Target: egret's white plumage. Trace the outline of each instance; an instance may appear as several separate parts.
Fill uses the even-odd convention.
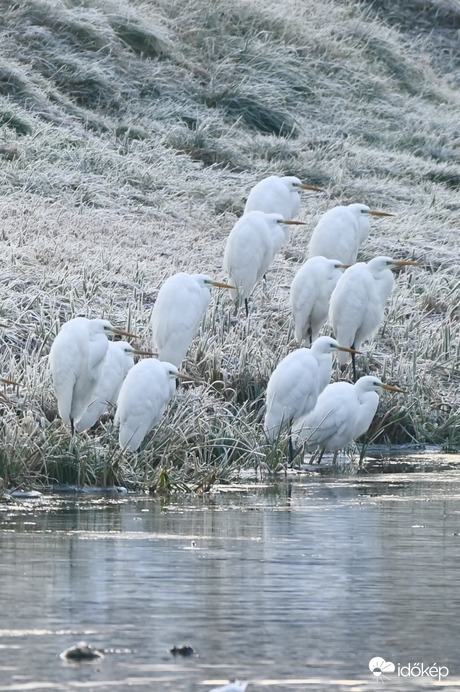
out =
[[[299,344],[305,340],[310,344],[317,339],[318,335],[328,316],[330,297],[337,282],[342,274],[342,270],[346,268],[340,261],[319,256],[315,256],[307,260],[299,269],[293,279],[290,292],[290,301],[295,327],[295,338]]]
[[[355,203],[345,206],[337,206],[327,211],[321,218],[313,231],[308,248],[308,257],[323,256],[331,259],[335,258],[348,265],[356,262],[359,247],[370,232],[370,216],[393,216],[385,212],[374,211],[364,204]]]
[[[296,350],[285,357],[274,370],[268,382],[266,394],[266,410],[264,424],[265,431],[268,437],[272,439],[276,438],[282,430],[291,426],[293,421],[305,415],[314,408],[319,394],[326,386],[330,380],[332,369],[332,352],[343,348],[337,341],[326,336],[317,339],[310,349],[302,348]]]
[[[100,376],[93,392],[92,399],[82,416],[76,423],[76,430],[80,432],[91,428],[108,409],[110,405],[115,405],[123,382],[128,372],[134,364],[133,356],[137,354],[142,355],[153,355],[150,353],[136,350],[129,343],[122,341],[109,341]]]
[[[276,254],[286,241],[288,232],[284,225],[304,225],[303,223],[284,218],[279,214],[270,214],[260,211],[251,211],[241,217],[233,227],[228,237],[224,253],[223,266],[230,283],[236,286],[238,296],[246,301],[271,264]]]
[[[334,462],[338,451],[343,449],[352,441],[367,431],[375,415],[379,401],[378,391],[382,389],[399,392],[404,391],[396,387],[382,383],[380,379],[374,376],[363,376],[354,385],[346,382],[330,383],[319,396],[315,408],[309,413],[295,422],[292,428],[292,435],[295,446],[305,445],[310,452],[319,451],[319,462],[324,452],[334,452]]]
[[[145,437],[159,421],[163,415],[176,390],[176,378],[193,379],[178,372],[177,367],[171,363],[149,358],[139,362],[130,369],[119,392],[114,423],[119,426],[119,443],[121,448],[130,451],[136,451]]]
[[[51,347],[49,361],[53,382],[58,402],[59,415],[65,424],[70,423],[73,432],[75,422],[81,417],[92,399],[95,387],[99,379],[109,344],[107,335],[112,333],[133,337],[135,336],[113,326],[107,320],[78,317],[68,321],[62,326]]]
[[[383,318],[385,304],[394,284],[394,276],[391,270],[400,266],[411,265],[416,265],[416,262],[394,260],[390,257],[378,256],[367,263],[358,263],[347,269],[339,279],[331,295],[329,316],[336,339],[342,344],[359,350],[363,342],[372,338],[376,333]],[[343,353],[338,356],[340,363],[348,363],[350,359],[349,354]]]
[[[178,367],[184,359],[188,349],[199,328],[200,323],[209,304],[211,297],[211,286],[230,288],[234,287],[212,280],[208,275],[199,274],[177,273],[166,280],[160,289],[152,311],[151,322],[153,348],[158,354],[159,360],[169,362]]]
[[[272,175],[258,182],[250,191],[244,210],[245,214],[252,211],[261,211],[267,213],[275,213],[279,214],[286,219],[293,219],[298,213],[300,205],[300,199],[299,190],[303,189],[317,191],[322,191],[320,188],[303,183],[296,176],[282,176]]]

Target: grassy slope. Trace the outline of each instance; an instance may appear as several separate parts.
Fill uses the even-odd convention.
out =
[[[241,213],[249,188],[266,174],[293,174],[327,189],[328,195],[305,197],[300,217],[309,222],[306,230],[297,230],[269,273],[266,291],[256,290],[249,337],[244,324],[231,325],[224,296],[214,303],[201,338],[194,342],[187,368],[210,379],[223,378],[226,386],[218,397],[213,391],[182,393],[159,428],[154,441],[136,460],[122,457],[109,423],[80,440],[80,467],[90,481],[136,482],[141,471],[147,484],[169,483],[173,477],[207,485],[227,472],[229,461],[252,462],[265,459],[257,412],[269,374],[281,357],[294,348],[287,296],[291,279],[304,257],[311,227],[325,210],[336,204],[358,201],[396,213],[396,219],[377,221],[361,252],[362,260],[378,254],[418,258],[422,268],[399,276],[382,333],[365,358],[362,367],[409,388],[404,399],[382,397],[381,412],[389,411],[390,433],[398,438],[458,444],[459,370],[459,309],[458,208],[460,124],[454,34],[460,26],[460,12],[453,2],[338,2],[322,0],[274,2],[184,0],[180,3],[27,0],[15,4],[1,0],[0,115],[0,250],[3,264],[0,282],[0,318],[12,326],[3,335],[1,374],[22,381],[13,406],[5,405],[0,425],[0,473],[17,482],[24,478],[71,477],[77,473],[67,434],[59,422],[45,358],[61,323],[78,314],[107,317],[117,324],[136,330],[145,346],[149,341],[149,311],[162,280],[175,271],[205,272],[222,279],[221,263],[226,236]],[[267,464],[276,466],[278,454],[270,452]]]

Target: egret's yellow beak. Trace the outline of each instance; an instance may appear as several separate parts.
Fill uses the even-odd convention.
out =
[[[302,183],[298,186],[302,189],[320,192],[324,192],[326,191],[322,188],[317,187],[309,184],[303,183]]]
[[[119,328],[113,327],[112,327],[110,331],[115,334],[132,338],[138,338],[137,336],[133,334]]]
[[[182,380],[187,381],[196,382],[194,383],[202,384],[203,382],[195,378],[184,373],[178,372],[174,373],[175,377],[176,377]]]
[[[285,220],[283,219],[278,222],[282,224],[293,225],[307,225],[306,222],[297,221],[293,220]]]
[[[406,393],[406,390],[404,390],[396,386],[385,384],[380,385],[385,389],[391,391],[402,393]]]
[[[370,210],[369,211],[365,211],[364,213],[368,213],[374,216],[381,217],[393,217],[396,215],[389,213],[380,211]]]
[[[230,289],[236,289],[236,287],[222,282],[215,281],[211,281],[211,284],[216,287],[218,287]]]
[[[360,354],[363,353],[352,348],[341,346],[337,346],[336,349],[341,351],[348,352],[354,354]]]

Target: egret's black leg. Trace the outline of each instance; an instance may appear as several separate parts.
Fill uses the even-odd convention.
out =
[[[246,317],[250,316],[249,315],[249,311],[248,302],[247,298],[244,299],[245,305]]]
[[[356,364],[356,360],[355,353],[352,353],[352,360],[353,376],[353,380],[355,384],[357,380]],[[354,347],[355,346],[351,347],[354,348]]]
[[[294,450],[292,442],[292,421],[293,423],[292,419],[289,424],[289,455],[290,463],[291,467],[293,465],[294,457]]]
[[[325,449],[323,449],[325,448],[321,449],[317,460],[318,466],[321,463],[322,459]]]
[[[71,432],[72,438],[75,434],[75,428],[74,419],[72,418],[70,418]]]
[[[310,465],[313,465],[318,455],[319,449],[316,449],[314,453],[311,456],[309,462]]]

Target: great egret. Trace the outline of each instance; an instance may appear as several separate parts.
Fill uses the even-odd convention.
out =
[[[112,326],[109,321],[101,319],[88,319],[81,316],[68,321],[62,326],[51,347],[49,357],[49,361],[55,392],[57,397],[59,414],[64,423],[69,424],[73,435],[75,423],[82,415],[92,400],[94,389],[99,379],[103,364],[109,344],[107,334],[116,334],[136,338],[133,334]]]
[[[201,274],[190,274],[181,272],[173,275],[166,280],[160,289],[152,311],[151,320],[153,350],[157,351],[159,360],[171,363],[177,367],[181,364],[193,339],[197,332],[201,321],[211,298],[210,287],[236,288],[225,283],[212,280],[209,276]]]
[[[129,451],[136,451],[145,437],[159,421],[163,415],[169,402],[174,395],[176,388],[176,378],[192,381],[197,381],[178,371],[177,367],[171,363],[149,358],[139,362],[130,369],[121,387],[118,397],[114,423],[119,426],[119,444],[122,449]]]
[[[342,344],[359,350],[363,342],[372,338],[376,333],[383,318],[385,304],[394,284],[394,276],[391,270],[403,266],[410,265],[417,266],[417,262],[395,260],[385,256],[378,256],[367,263],[358,263],[347,269],[339,279],[331,295],[329,316],[336,339]],[[338,354],[338,361],[343,364],[350,362],[350,356],[346,354]],[[352,352],[351,357],[353,365],[354,380],[356,381],[356,370],[355,357]]]
[[[261,211],[267,213],[277,213],[286,219],[293,219],[298,213],[300,205],[300,200],[299,189],[310,190],[319,192],[323,192],[322,189],[308,184],[302,183],[299,178],[292,176],[282,176],[272,175],[260,181],[251,189],[244,210],[245,214],[252,211]]]
[[[305,415],[314,408],[319,395],[330,380],[332,369],[332,352],[336,350],[340,351],[344,349],[337,341],[326,336],[317,339],[310,349],[300,348],[289,354],[280,362],[273,372],[268,383],[266,393],[266,410],[264,422],[264,428],[267,435],[270,439],[274,439],[286,428],[290,431],[293,421]],[[346,352],[351,350],[345,347]]]
[[[313,231],[308,248],[308,257],[322,256],[332,259],[338,259],[344,264],[350,265],[356,262],[359,247],[370,232],[370,216],[387,217],[394,215],[384,212],[371,210],[364,204],[355,203],[345,206],[337,206],[327,211],[321,218]]]
[[[260,211],[251,211],[241,217],[233,227],[228,237],[224,253],[223,266],[227,274],[229,282],[236,286],[238,297],[245,300],[246,314],[248,314],[248,305],[247,300],[256,285],[260,281],[271,264],[276,254],[288,238],[288,230],[283,226],[288,225],[306,225],[302,222],[284,219],[280,214],[270,214]]]
[[[353,440],[365,433],[368,429],[375,415],[379,401],[378,390],[385,389],[391,391],[405,393],[398,387],[385,384],[378,378],[374,376],[363,376],[354,385],[346,382],[340,382],[329,384],[319,396],[315,407],[310,413],[296,421],[292,428],[293,443],[297,445],[304,444],[310,452],[317,451],[319,464],[324,452],[334,452],[333,463],[335,463],[338,452],[343,449]]]
[[[133,355],[140,355],[152,356],[152,352],[135,350],[129,343],[122,341],[109,341],[108,347],[99,379],[94,389],[90,403],[80,419],[75,423],[76,430],[80,432],[91,428],[108,409],[110,405],[115,405],[122,384],[128,372],[134,365]]]
[[[332,292],[344,269],[348,268],[338,260],[317,256],[309,259],[300,267],[293,279],[290,292],[290,301],[295,327],[295,338],[300,345],[305,339],[310,345],[318,337],[320,330],[326,321],[328,316],[330,297]]]

